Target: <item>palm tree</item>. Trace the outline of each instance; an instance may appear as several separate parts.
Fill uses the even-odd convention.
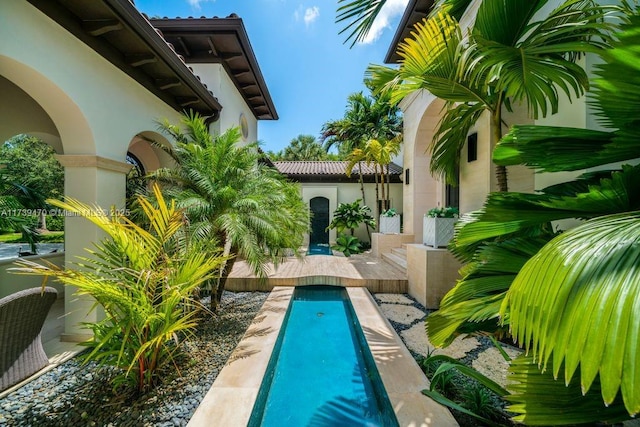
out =
[[[308,228],[308,211],[299,195],[299,190],[274,169],[259,162],[260,154],[256,143],[238,147],[240,136],[237,129],[231,129],[216,137],[210,134],[202,118],[194,113],[183,116],[184,132],[177,126],[166,121],[160,124],[160,130],[175,139],[175,147],[163,148],[175,161],[176,167],[160,169],[149,175],[165,184],[166,190],[186,212],[196,235],[203,239],[214,241],[223,247],[223,255],[229,260],[222,265],[216,286],[212,293],[212,309],[219,303],[229,272],[238,256],[244,258],[257,276],[266,277],[270,261],[276,266],[285,258],[287,250],[297,251]]]
[[[52,205],[85,218],[103,230],[109,238],[87,250],[90,256],[80,258],[74,267],[61,268],[44,260],[43,265],[24,259],[18,261],[14,272],[54,278],[65,284],[76,286],[78,295],[91,295],[95,300],[104,310],[105,320],[84,326],[94,332],[94,338],[84,344],[92,350],[86,354],[86,359],[118,368],[112,380],[115,389],[127,384],[140,393],[159,383],[164,369],[175,365],[175,355],[180,351],[179,340],[192,335],[197,325],[201,307],[194,296],[199,286],[214,275],[222,257],[191,241],[187,231],[183,213],[173,201],[165,202],[158,187],[153,186],[157,208],[141,195],[138,200],[149,228],[142,228],[120,214],[106,215],[103,210],[68,198],[64,201],[48,200]]]
[[[321,140],[325,142],[325,150],[330,150],[334,145],[338,146],[339,152],[343,157],[348,157],[357,149],[363,149],[369,140],[381,140],[388,141],[396,139],[400,142],[402,131],[402,121],[398,107],[390,104],[388,96],[382,95],[366,96],[361,92],[349,94],[345,116],[341,119],[327,122],[322,126]],[[359,175],[363,204],[366,204],[362,171],[359,166]]]
[[[356,148],[349,156],[346,172],[349,177],[355,164],[363,162],[369,165],[374,164],[375,177],[376,207],[382,199],[382,210],[389,209],[389,166],[394,156],[398,154],[400,150],[400,138],[397,137],[391,140],[381,140],[371,139],[365,144],[363,148]],[[387,187],[385,191],[385,176],[386,178]],[[381,193],[382,197],[380,199],[380,186],[382,190]],[[377,212],[378,215],[382,212]]]
[[[326,160],[328,157],[328,153],[323,149],[322,144],[317,141],[316,138],[311,135],[300,135],[290,141],[289,145],[281,152],[276,156],[277,160],[286,161],[315,161]]]
[[[396,102],[415,90],[424,89],[446,101],[446,110],[437,126],[432,143],[431,172],[444,177],[448,183],[455,184],[460,152],[472,127],[485,111],[491,115],[493,141],[497,142],[502,136],[504,110],[512,111],[512,106],[524,104],[533,118],[557,112],[560,92],[564,92],[569,98],[582,96],[589,85],[586,71],[574,62],[581,53],[593,51],[606,47],[609,40],[609,27],[603,20],[612,7],[598,6],[591,0],[568,0],[543,18],[538,20],[537,14],[547,0],[525,1],[483,1],[478,9],[474,24],[467,37],[454,17],[447,13],[447,9],[434,10],[432,16],[415,27],[413,38],[407,39],[399,46],[399,54],[403,59],[398,69],[381,66],[370,66],[367,73],[377,90],[391,94],[392,100]],[[507,191],[507,175],[505,166],[497,166],[496,171],[499,191]]]
[[[427,319],[430,338],[434,344],[445,344],[456,335],[476,330],[509,332],[528,353],[512,362],[513,383],[507,387],[511,393],[507,398],[518,421],[531,425],[591,424],[597,421],[615,422],[633,417],[640,412],[638,353],[640,322],[635,313],[640,293],[640,240],[640,165],[640,132],[637,125],[640,100],[640,64],[637,60],[640,43],[640,13],[637,8],[624,23],[613,49],[602,53],[605,62],[597,72],[594,107],[604,126],[612,131],[534,126],[516,126],[500,141],[493,154],[494,161],[504,166],[522,164],[543,171],[577,171],[589,168],[599,169],[574,180],[543,189],[539,194],[492,193],[482,210],[465,219],[456,234],[452,250],[462,258],[473,262],[464,268],[467,274],[445,298],[439,311]],[[586,219],[582,225],[561,233],[550,231],[550,222],[567,218]],[[631,162],[620,167],[611,167],[614,162]]]

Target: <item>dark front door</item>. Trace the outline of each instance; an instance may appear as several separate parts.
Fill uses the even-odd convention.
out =
[[[310,200],[310,208],[312,216],[311,225],[310,244],[329,244],[329,233],[327,229],[329,222],[329,200],[324,197],[315,197]]]

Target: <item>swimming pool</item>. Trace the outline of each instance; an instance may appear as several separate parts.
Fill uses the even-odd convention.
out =
[[[288,286],[275,286],[240,342],[203,399],[189,422],[188,427],[233,426],[246,426],[249,422],[263,382],[268,370],[268,366],[290,305],[295,288]],[[421,390],[429,388],[429,383],[422,371],[378,307],[368,290],[362,287],[345,287],[353,309],[359,322],[394,411],[398,424],[402,426],[429,427],[453,427],[458,425],[448,410],[422,394]],[[324,423],[325,427],[336,425]]]
[[[398,423],[348,296],[344,288],[325,286],[309,286],[296,289],[284,319],[284,323],[277,340],[248,425],[253,427],[286,426],[397,426]]]

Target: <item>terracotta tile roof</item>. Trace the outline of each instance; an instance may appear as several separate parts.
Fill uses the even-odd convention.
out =
[[[346,176],[347,161],[275,161],[273,165],[283,174],[291,176],[309,175],[328,176]],[[390,171],[392,175],[400,175],[404,169],[400,166],[391,162]],[[363,175],[374,175],[375,171],[373,165],[366,166],[363,162]],[[352,171],[352,175],[356,175],[360,172],[358,165],[355,165]]]

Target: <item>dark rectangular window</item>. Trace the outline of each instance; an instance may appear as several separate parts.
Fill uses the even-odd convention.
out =
[[[404,183],[405,185],[409,185],[410,177],[410,173],[409,169],[405,169],[405,174]]]
[[[477,160],[477,154],[478,148],[477,141],[478,137],[477,133],[472,133],[474,134],[469,135],[467,141],[467,161],[470,162]]]

